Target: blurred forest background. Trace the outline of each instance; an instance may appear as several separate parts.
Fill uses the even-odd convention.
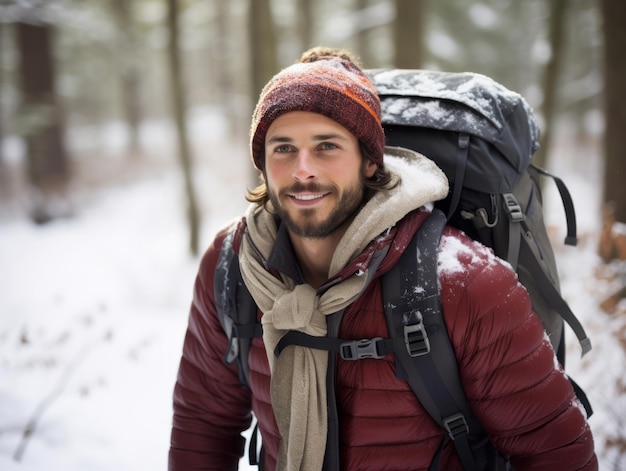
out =
[[[623,55],[626,48],[626,2],[606,0],[218,0],[0,0],[0,218],[28,217],[39,224],[74,213],[77,194],[119,178],[131,178],[159,167],[153,143],[147,142],[145,129],[155,122],[170,122],[176,146],[168,151],[180,165],[187,202],[190,251],[198,253],[201,211],[194,186],[194,161],[207,152],[224,152],[217,148],[198,151],[189,129],[190,116],[208,112],[221,114],[228,124],[221,131],[226,141],[245,148],[251,111],[261,87],[277,71],[295,61],[303,50],[314,45],[343,46],[357,53],[366,68],[395,67],[482,72],[525,96],[537,113],[542,127],[542,147],[534,159],[539,165],[551,167],[550,152],[556,139],[566,139],[573,148],[594,145],[602,147],[600,164],[605,168],[603,200],[612,202],[611,220],[626,221],[626,198],[624,145],[626,124],[626,62]]]
[[[110,410],[98,403],[96,419],[68,392],[67,410],[58,405],[59,420],[51,412],[47,432],[58,430],[59,421],[89,422],[108,436],[119,437],[118,417],[145,409],[142,419],[126,423],[120,441],[124,445],[140,433],[169,429],[171,393],[180,347],[192,274],[201,253],[236,194],[244,208],[245,185],[256,183],[247,148],[250,117],[261,88],[274,73],[296,61],[305,49],[317,45],[344,47],[358,54],[365,68],[420,68],[483,73],[523,95],[535,110],[542,130],[540,150],[533,161],[560,175],[577,176],[588,195],[575,194],[584,215],[595,224],[580,231],[583,248],[593,239],[594,257],[567,257],[562,274],[564,290],[579,310],[594,336],[594,362],[584,369],[583,384],[599,400],[595,417],[598,447],[616,453],[608,457],[617,471],[626,457],[625,381],[626,315],[626,283],[626,1],[617,0],[0,0],[0,237],[4,237],[0,259],[0,311],[0,348],[0,389],[3,423],[0,432],[0,456],[14,452],[14,437],[33,438],[35,425],[58,390],[34,405],[52,377],[84,358],[80,324],[72,317],[85,311],[94,319],[116,320],[91,354],[102,354],[101,364],[91,360],[77,384],[98,374],[111,395],[79,392],[80,398],[117,399],[118,388],[125,396]],[[116,212],[124,200],[122,223],[91,214],[90,198],[102,190],[146,181],[164,175],[174,175],[182,197],[174,198],[162,182],[115,199]],[[177,225],[170,204],[188,217],[184,237],[173,239],[192,266],[179,268],[181,254],[170,255],[170,227]],[[127,458],[163,460],[150,436],[143,454],[128,450]],[[80,231],[49,231],[70,220],[85,222]],[[124,346],[127,339],[133,356],[112,356],[110,348]],[[181,303],[169,301],[170,290],[183,290]],[[94,453],[81,441],[74,451]],[[59,332],[59,344],[42,342]],[[67,437],[74,438],[82,428],[68,428]],[[97,441],[95,449],[108,455],[110,450]],[[31,423],[22,419],[31,408],[35,410]],[[136,362],[136,351],[147,352],[143,362]],[[57,469],[102,469],[81,465]],[[164,334],[144,333],[161,325]],[[596,257],[604,263],[606,270],[596,270]],[[12,435],[7,423],[21,424]],[[51,455],[44,453],[39,458],[43,464]],[[126,307],[127,290],[134,294]],[[127,401],[128,390],[137,402]],[[59,385],[70,381],[62,374]]]

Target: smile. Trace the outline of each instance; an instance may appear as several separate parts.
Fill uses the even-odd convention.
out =
[[[291,197],[297,200],[304,201],[309,201],[317,199],[319,199],[325,196],[325,194],[323,193],[319,193],[315,194],[294,194],[288,195]]]

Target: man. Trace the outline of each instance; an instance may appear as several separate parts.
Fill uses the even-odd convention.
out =
[[[429,417],[405,381],[397,378],[393,354],[382,359],[344,360],[322,349],[289,344],[278,356],[274,351],[286,332],[299,331],[313,336],[352,339],[388,337],[381,296],[381,276],[395,264],[426,217],[431,202],[444,198],[449,190],[445,176],[430,160],[416,154],[404,159],[384,152],[384,135],[380,122],[380,104],[375,90],[348,52],[317,48],[305,53],[299,62],[277,74],[262,92],[253,117],[250,142],[253,161],[262,174],[263,184],[247,196],[252,203],[240,224],[219,232],[200,265],[174,398],[174,414],[169,470],[235,470],[245,444],[240,434],[249,428],[253,411],[263,440],[262,470],[427,470],[435,461],[439,470],[461,470],[459,459],[446,432]],[[509,266],[496,259],[491,251],[448,226],[440,244],[439,282],[444,316],[458,362],[463,386],[475,413],[499,452],[509,457],[515,470],[597,470],[592,436],[582,410],[531,307],[528,295]],[[218,318],[213,284],[218,254],[227,234],[233,235],[243,280],[256,302],[263,327],[263,337],[253,339],[249,356],[249,390],[241,385],[236,366],[223,363],[228,343]]]

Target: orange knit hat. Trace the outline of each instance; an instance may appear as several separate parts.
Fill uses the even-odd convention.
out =
[[[253,115],[250,136],[250,145],[252,157],[255,165],[259,170],[263,170],[265,137],[271,123],[282,114],[293,111],[307,111],[321,114],[337,122],[353,133],[368,150],[368,156],[375,164],[382,165],[385,139],[380,119],[380,101],[374,87],[359,67],[353,62],[344,57],[329,55],[317,57],[314,61],[297,63],[283,70],[273,77],[263,89]]]

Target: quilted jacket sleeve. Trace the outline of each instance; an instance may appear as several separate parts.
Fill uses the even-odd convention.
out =
[[[250,392],[241,386],[235,366],[223,363],[227,340],[219,322],[215,308],[213,286],[214,267],[225,232],[221,232],[202,259],[195,284],[191,309],[174,394],[174,410],[169,458],[169,471],[211,470],[220,471],[236,470],[246,442],[241,435],[251,424]]]
[[[540,320],[533,312],[527,293],[510,267],[498,260],[485,248],[466,239],[466,247],[455,248],[447,247],[448,253],[453,252],[455,262],[441,268],[444,290],[442,296],[447,323],[457,352],[463,384],[474,411],[499,450],[510,457],[515,471],[531,470],[535,471],[560,469],[575,470],[596,470],[598,466],[591,432],[582,407],[577,399],[569,381],[557,361],[549,340],[545,334]],[[457,243],[459,238],[444,238],[443,245]]]

